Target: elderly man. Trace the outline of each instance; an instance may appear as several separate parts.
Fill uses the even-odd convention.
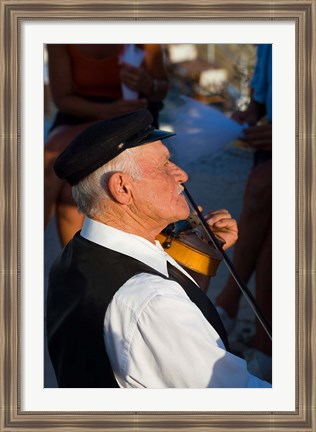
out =
[[[60,387],[185,388],[230,387],[269,387],[270,385],[249,374],[245,361],[230,353],[224,328],[213,305],[190,276],[167,254],[156,240],[156,236],[170,223],[187,218],[189,214],[189,207],[182,193],[187,174],[170,161],[170,154],[161,141],[173,134],[151,128],[152,118],[148,110],[141,110],[133,113],[96,123],[81,133],[57,159],[55,169],[58,176],[68,181],[73,187],[73,195],[80,211],[85,214],[84,225],[58,256],[50,271],[47,310],[49,351]],[[234,243],[237,237],[237,225],[226,210],[212,213],[207,223],[226,241],[226,248]]]

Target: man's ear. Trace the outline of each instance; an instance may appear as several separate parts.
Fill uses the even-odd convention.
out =
[[[130,181],[131,181],[130,177],[125,174],[121,172],[114,172],[110,177],[108,183],[108,188],[110,193],[114,199],[118,202],[122,204],[129,204],[131,198],[130,187]]]

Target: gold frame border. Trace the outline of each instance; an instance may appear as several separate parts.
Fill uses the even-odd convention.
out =
[[[306,432],[316,430],[315,377],[314,363],[315,359],[315,251],[316,239],[314,226],[316,197],[314,169],[316,165],[315,149],[316,125],[316,0],[196,0],[193,5],[190,0],[131,1],[117,0],[114,6],[109,0],[73,1],[0,0],[1,38],[0,43],[0,194],[4,203],[0,210],[1,233],[0,312],[0,432],[45,430],[47,432],[76,430],[84,432],[93,430],[108,431],[173,431],[177,430],[194,431],[227,431],[232,429],[236,432],[262,430]],[[295,23],[296,33],[296,254],[296,395],[295,412],[180,412],[80,412],[76,413],[56,412],[22,412],[20,408],[19,385],[19,351],[20,239],[19,176],[21,162],[19,156],[20,133],[19,50],[21,21],[30,20],[62,19],[111,20],[226,20],[244,20],[291,21]]]

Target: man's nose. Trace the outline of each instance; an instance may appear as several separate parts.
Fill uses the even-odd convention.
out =
[[[179,165],[174,164],[175,172],[175,174],[174,174],[178,182],[183,183],[187,181],[188,179],[188,174],[182,169],[178,166]]]

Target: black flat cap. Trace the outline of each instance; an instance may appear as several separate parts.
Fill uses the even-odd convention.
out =
[[[70,185],[74,185],[97,169],[117,156],[126,149],[171,137],[174,133],[156,129],[151,126],[153,119],[151,113],[146,109],[142,109],[135,112],[116,117],[106,120],[99,121],[93,124],[79,134],[59,156],[55,161],[54,168],[57,176],[62,179],[66,179]]]

